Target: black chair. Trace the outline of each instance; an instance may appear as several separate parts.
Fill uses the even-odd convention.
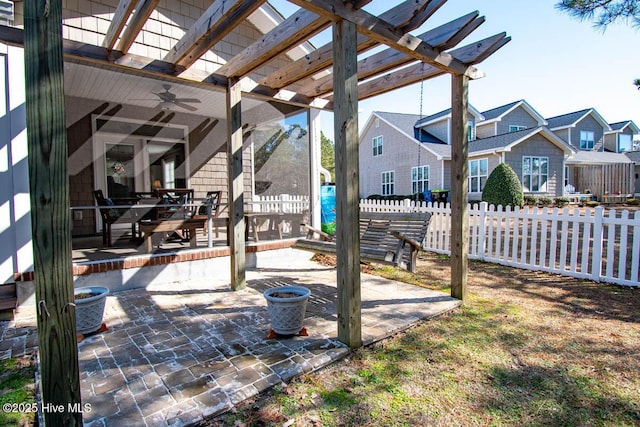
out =
[[[103,191],[99,189],[93,192],[98,206],[105,207],[98,210],[100,211],[102,222],[102,228],[103,244],[107,246],[112,246],[112,235],[111,233],[112,225],[119,217],[118,211],[112,208],[113,202],[109,199],[104,197]]]

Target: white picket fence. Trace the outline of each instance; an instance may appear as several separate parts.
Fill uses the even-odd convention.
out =
[[[522,268],[636,287],[640,286],[640,210],[631,215],[627,210],[606,210],[600,207],[583,211],[571,207],[563,209],[533,208],[498,210],[493,206],[482,203],[469,206],[469,258],[476,259]],[[426,241],[427,250],[439,253],[450,254],[450,220],[451,210],[449,204],[432,205],[408,200],[394,201],[360,200],[361,211],[391,212],[396,211],[421,211],[433,213]]]
[[[278,195],[268,196],[261,196],[255,195],[251,201],[252,208],[253,212],[273,212],[296,213],[303,213],[309,209],[309,196],[282,194]]]

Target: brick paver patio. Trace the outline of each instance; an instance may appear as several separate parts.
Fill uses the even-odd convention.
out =
[[[248,288],[235,292],[229,289],[227,272],[212,272],[211,281],[160,286],[114,293],[109,296],[104,317],[110,331],[91,336],[78,345],[83,403],[91,403],[91,411],[84,414],[85,425],[94,426],[120,425],[190,425],[205,417],[228,410],[236,404],[277,384],[288,381],[299,374],[316,370],[349,354],[349,349],[336,339],[336,270],[310,262],[288,266],[284,259],[282,265],[248,272]],[[460,303],[445,294],[368,275],[362,275],[363,338],[366,344],[382,339],[419,321],[453,309]],[[263,291],[269,287],[296,284],[308,287],[312,292],[305,321],[310,336],[266,340],[269,323]],[[0,322],[0,357],[9,357],[33,351],[37,343],[33,320],[23,318],[18,322]]]

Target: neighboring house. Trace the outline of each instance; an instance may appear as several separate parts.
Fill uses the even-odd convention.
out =
[[[547,120],[549,129],[577,150],[594,151],[604,151],[604,133],[611,131],[610,126],[594,108],[590,108],[546,119]]]
[[[633,141],[635,135],[640,134],[640,130],[632,120],[619,122],[610,124],[611,131],[606,131],[604,137],[605,151],[613,152],[616,153],[629,152],[633,150]]]
[[[542,196],[556,197],[565,194],[565,188],[580,193],[588,190],[599,199],[606,194],[627,194],[638,190],[638,160],[635,158],[636,172],[630,159],[620,153],[631,150],[634,138],[639,131],[638,127],[631,121],[608,124],[596,110],[591,108],[546,119],[524,100],[519,100],[482,112],[469,105],[468,137],[469,141],[469,200],[480,199],[484,183],[493,169],[501,162],[509,164],[518,175],[525,193]],[[365,197],[373,194],[390,195],[411,195],[426,189],[449,189],[451,176],[451,111],[448,109],[425,117],[409,114],[374,112],[360,134],[360,163],[361,171],[360,196]]]
[[[416,115],[381,112],[374,112],[367,122],[360,136],[360,166],[361,170],[360,195],[366,197],[373,194],[390,195],[409,195],[428,189],[449,189],[451,176],[450,110],[446,110],[423,118]],[[483,187],[491,171],[501,162],[508,163],[516,172],[521,180],[525,192],[539,195],[558,196],[563,195],[564,171],[564,158],[573,155],[573,150],[545,126],[545,119],[524,101],[520,100],[485,112],[480,112],[470,106],[469,133],[469,199],[480,199]],[[494,134],[495,130],[502,133]]]
[[[519,100],[503,106],[497,107],[481,113],[484,119],[476,125],[476,135],[478,139],[494,136],[516,131],[547,125],[546,120],[524,100]]]
[[[607,193],[616,194],[626,194],[633,191],[633,165],[627,157],[617,154],[631,149],[634,135],[638,130],[637,126],[631,121],[620,122],[609,125],[594,108],[590,108],[546,119],[548,126],[553,132],[572,146],[578,153],[566,162],[565,185],[574,188],[578,192],[584,192],[588,191],[599,199]]]

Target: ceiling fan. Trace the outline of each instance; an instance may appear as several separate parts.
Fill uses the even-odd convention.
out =
[[[178,107],[182,108],[189,111],[195,111],[198,109],[188,104],[189,103],[200,103],[201,101],[196,98],[180,98],[170,91],[172,86],[169,84],[163,84],[164,91],[156,93],[152,93],[159,98],[159,102],[158,106],[163,110],[174,110]],[[155,99],[132,99],[130,100],[147,101],[158,101]]]

